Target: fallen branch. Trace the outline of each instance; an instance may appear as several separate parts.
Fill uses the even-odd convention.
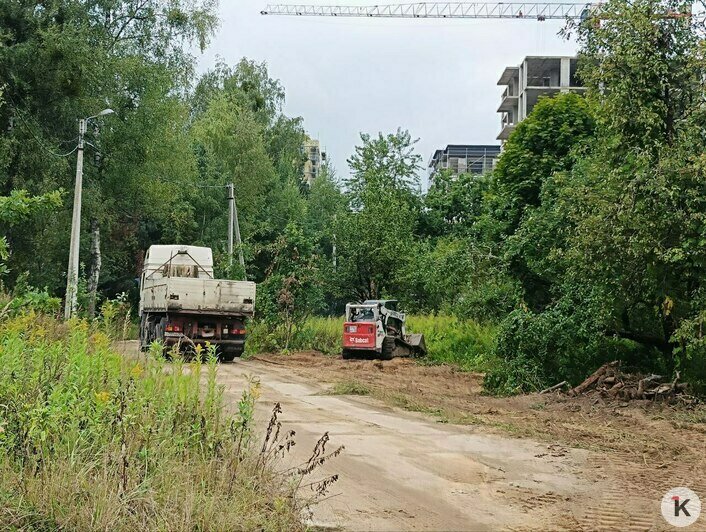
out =
[[[276,362],[271,360],[264,359],[256,356],[252,356],[251,359],[270,364],[283,366],[287,364],[285,364],[280,362]]]
[[[618,360],[603,365],[580,384],[567,393],[572,396],[585,395],[596,395],[614,400],[660,400],[689,402],[685,394],[688,389],[688,384],[680,382],[680,373],[676,371],[672,380],[667,381],[667,377],[655,374],[646,375],[625,373],[620,370]],[[552,387],[542,392],[550,391],[556,387]]]
[[[567,385],[567,381],[563,381],[543,390],[539,392],[540,395],[554,391],[561,388],[566,385]]]

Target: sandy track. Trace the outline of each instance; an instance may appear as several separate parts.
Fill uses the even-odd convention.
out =
[[[238,399],[249,376],[260,380],[263,389],[257,415],[264,424],[274,403],[280,401],[283,411],[281,419],[285,428],[296,430],[297,447],[289,459],[292,465],[307,458],[317,439],[325,432],[329,432],[332,446],[345,445],[345,451],[327,465],[326,473],[338,473],[341,479],[332,487],[332,496],[314,507],[313,525],[352,530],[487,530],[578,529],[588,508],[597,504],[604,488],[581,477],[588,458],[587,451],[552,448],[549,453],[546,444],[482,433],[479,429],[438,423],[429,417],[392,408],[368,397],[326,395],[324,387],[295,375],[286,367],[255,360],[220,365],[218,380],[224,385],[226,401],[234,403]]]

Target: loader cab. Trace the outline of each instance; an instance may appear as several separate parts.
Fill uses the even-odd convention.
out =
[[[375,322],[377,319],[377,313],[375,307],[355,306],[350,309],[350,315],[347,321],[354,322]]]

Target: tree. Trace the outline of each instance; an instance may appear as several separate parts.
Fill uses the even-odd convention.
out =
[[[0,77],[5,83],[6,106],[0,113],[2,145],[7,146],[4,164],[0,166],[0,184],[5,194],[22,187],[38,195],[61,188],[73,190],[73,153],[77,118],[92,115],[108,105],[117,113],[99,125],[99,130],[89,129],[84,177],[85,189],[83,232],[81,256],[86,258],[103,230],[103,256],[95,253],[90,265],[92,284],[100,281],[111,292],[131,289],[145,243],[160,237],[164,228],[183,230],[184,225],[174,224],[170,214],[183,197],[164,182],[169,178],[189,179],[190,164],[183,140],[184,110],[182,99],[194,61],[184,50],[194,42],[203,49],[217,22],[213,1],[113,0],[106,2],[77,2],[70,0],[35,3],[11,0],[0,5]],[[50,220],[35,218],[26,227],[9,229],[15,250],[11,259],[13,272],[29,271],[32,283],[48,286],[57,293],[63,290],[71,215],[69,202]],[[102,273],[95,262],[102,257]]]
[[[511,235],[517,228],[522,217],[528,209],[538,206],[540,201],[540,192],[543,182],[557,172],[568,171],[586,152],[594,133],[594,119],[587,103],[579,94],[567,93],[540,99],[526,119],[519,123],[506,143],[493,173],[494,181],[491,196],[488,200],[492,215],[500,223],[501,233],[493,238]]]
[[[376,138],[364,133],[360,135],[362,144],[355,147],[355,153],[347,160],[351,171],[351,177],[344,180],[350,202],[353,208],[358,209],[365,206],[366,201],[374,202],[376,193],[390,193],[400,197],[400,200],[411,202],[419,192],[419,179],[417,173],[420,168],[421,156],[414,152],[414,145],[417,141],[413,141],[409,132],[398,128],[396,133],[384,135],[380,132]]]
[[[517,233],[508,239],[508,247],[536,275],[552,283],[540,307],[515,311],[503,324],[496,351],[524,371],[535,372],[543,383],[564,378],[576,380],[605,360],[619,358],[646,371],[670,372],[678,368],[694,382],[706,382],[706,353],[701,335],[705,304],[703,284],[706,262],[706,181],[704,174],[704,102],[702,82],[706,67],[702,44],[703,30],[688,18],[666,19],[658,14],[687,8],[686,4],[645,0],[633,2],[614,0],[602,5],[600,20],[590,19],[576,27],[581,48],[578,71],[587,88],[586,101],[595,120],[595,138],[581,158],[574,158],[571,168],[561,168],[540,186],[539,206],[523,216]]]
[[[492,180],[491,175],[476,175],[464,173],[456,176],[451,171],[445,170],[432,175],[431,185],[424,199],[425,213],[423,217],[427,234],[434,236],[445,234],[467,235],[471,232],[479,217],[483,214],[485,197],[488,193]]]
[[[335,224],[339,256],[336,280],[341,296],[345,298],[376,299],[382,296],[394,296],[399,287],[399,275],[413,248],[413,242],[419,204],[417,172],[419,168],[420,156],[414,153],[411,137],[407,131],[398,130],[395,134],[373,138],[365,134],[361,135],[362,144],[356,148],[354,155],[348,160],[353,175],[345,181],[347,188],[346,193],[351,210],[337,219]]]
[[[612,310],[605,328],[611,333],[660,350],[669,367],[686,361],[674,360],[675,332],[701,312],[705,302],[701,296],[706,260],[706,227],[702,216],[706,203],[703,159],[704,147],[704,121],[702,81],[706,66],[702,45],[702,29],[688,19],[664,19],[655,14],[687,8],[687,4],[644,0],[636,2],[614,1],[605,6],[606,17],[599,26],[579,26],[583,66],[580,73],[589,88],[587,97],[596,114],[599,140],[592,156],[579,170],[582,194],[572,216],[577,220],[566,278],[599,287],[606,300],[601,303]],[[689,350],[687,341],[680,348]]]

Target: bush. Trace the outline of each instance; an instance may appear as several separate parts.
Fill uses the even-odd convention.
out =
[[[605,335],[599,325],[592,318],[592,313],[586,309],[574,312],[569,311],[565,305],[559,304],[540,313],[519,309],[511,313],[501,324],[494,350],[498,364],[485,375],[484,387],[492,393],[504,395],[536,391],[565,380],[572,384],[577,384],[603,364],[613,360],[621,360],[629,367],[664,372],[663,360],[654,352],[634,342]]]
[[[253,406],[259,389],[255,381],[244,393],[235,416],[226,414],[216,376],[216,358],[211,352],[206,365],[175,362],[168,370],[158,358],[126,359],[111,350],[109,336],[81,321],[61,322],[30,312],[6,322],[0,330],[0,447],[0,522],[22,529],[128,530],[168,528],[172,530],[215,529],[265,530],[300,529],[299,510],[285,478],[274,474],[270,458],[257,452],[252,427]]]
[[[107,299],[101,304],[99,322],[103,331],[113,340],[137,339],[139,336],[139,325],[133,323],[131,319],[132,309],[126,292],[118,295],[115,299]]]
[[[26,281],[26,275],[20,276],[12,293],[0,292],[0,317],[12,316],[31,311],[44,314],[58,316],[61,310],[61,299],[52,296],[48,293],[47,288],[41,289],[30,286]]]

